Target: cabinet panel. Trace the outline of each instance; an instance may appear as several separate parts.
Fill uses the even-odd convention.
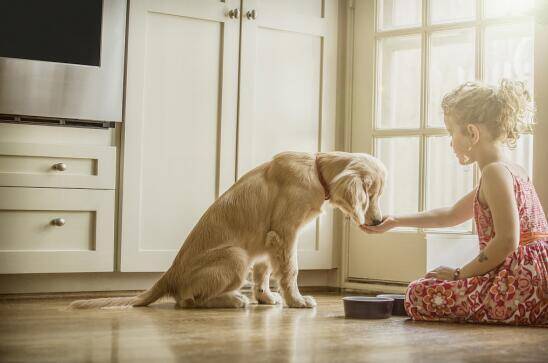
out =
[[[294,15],[312,17],[322,17],[323,0],[297,0],[299,1],[291,0],[260,0],[260,6],[261,14],[271,14],[281,16],[289,14]]]
[[[0,210],[1,251],[54,251],[59,250],[90,251],[95,249],[94,231],[95,227],[95,211],[77,211],[65,210],[53,211],[31,210]]]
[[[115,182],[116,148],[107,146],[77,145],[19,143],[0,143],[0,186],[47,187],[74,188],[115,189]]]
[[[114,190],[107,190],[0,187],[0,273],[28,273],[113,271],[114,263]]]
[[[243,0],[243,13],[256,10],[256,19],[242,18],[239,131],[238,146],[238,177],[263,162],[269,160],[277,153],[288,150],[309,152],[332,151],[334,147],[337,15],[337,5],[335,1],[320,1],[296,2],[257,0]],[[303,269],[323,269],[332,267],[333,211],[327,206],[326,213],[305,228],[299,239],[299,267]]]
[[[147,13],[147,24],[144,77],[145,86],[142,109],[144,137],[141,146],[142,159],[141,240],[140,248],[144,250],[179,250],[182,241],[205,210],[215,200],[217,183],[217,138],[221,51],[221,23],[175,15]],[[191,49],[192,57],[185,54]]]
[[[251,123],[252,131],[252,149],[251,153],[253,165],[258,165],[265,161],[270,160],[273,154],[288,150],[316,152],[320,145],[320,101],[322,40],[320,36],[259,28],[257,32],[255,92],[254,96],[254,117]]]
[[[173,1],[138,1],[130,3],[128,51],[126,118],[124,129],[121,236],[121,271],[162,271],[167,269],[190,231],[210,204],[235,181],[236,124],[239,20],[227,16],[229,10],[240,6],[238,1],[221,2],[217,1]]]

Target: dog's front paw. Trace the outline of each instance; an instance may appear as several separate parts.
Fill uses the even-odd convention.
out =
[[[311,308],[316,307],[317,304],[315,300],[312,296],[303,296],[306,302],[306,306],[307,308]]]
[[[255,296],[259,304],[274,305],[281,304],[283,300],[280,294],[276,292],[266,291],[262,292],[256,292]]]
[[[300,297],[292,299],[291,300],[287,302],[288,307],[293,308],[312,308],[316,306],[316,302],[314,298],[311,296],[300,296]]]

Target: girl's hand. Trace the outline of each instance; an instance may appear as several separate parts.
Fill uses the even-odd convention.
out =
[[[454,272],[455,274],[455,269],[445,266],[440,266],[435,269],[429,272],[425,275],[425,278],[433,278],[443,280],[453,280]]]
[[[396,219],[392,216],[386,216],[380,224],[373,226],[365,225],[361,225],[360,228],[364,231],[368,233],[383,233],[389,231],[389,230],[398,226],[397,223]]]

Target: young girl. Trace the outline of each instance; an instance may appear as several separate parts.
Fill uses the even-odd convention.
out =
[[[503,80],[498,88],[490,87],[476,82],[469,82],[459,87],[444,97],[442,105],[446,127],[451,137],[452,148],[461,165],[476,163],[481,171],[481,178],[478,187],[449,208],[442,208],[411,215],[387,216],[379,226],[362,226],[365,231],[372,233],[385,232],[395,227],[447,227],[457,225],[475,217],[481,252],[476,258],[460,268],[439,267],[410,284],[406,293],[405,310],[415,320],[502,323],[528,325],[532,324],[539,325],[548,324],[548,225],[543,210],[531,181],[522,168],[509,162],[504,155],[503,144],[515,146],[519,131],[529,126],[528,119],[533,114],[533,106],[528,93],[523,83]]]

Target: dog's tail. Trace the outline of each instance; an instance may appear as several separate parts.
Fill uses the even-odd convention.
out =
[[[151,288],[136,296],[130,297],[124,297],[102,298],[86,300],[78,300],[71,303],[69,307],[75,309],[88,309],[112,307],[123,307],[142,306],[146,306],[156,301],[168,293],[168,287],[166,275],[165,273]]]

